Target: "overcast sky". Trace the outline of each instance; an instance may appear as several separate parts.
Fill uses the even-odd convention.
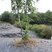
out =
[[[38,0],[40,1],[36,3],[36,7],[38,8],[37,11],[42,12],[46,12],[47,10],[51,10],[52,12],[52,0]],[[9,11],[10,13],[11,9],[11,4],[10,0],[0,0],[0,14],[4,12],[5,11]]]
[[[52,11],[52,0],[40,0],[37,4],[36,2],[36,7],[37,7],[39,12],[46,12],[48,10]]]
[[[10,0],[0,0],[0,14],[4,12],[5,11],[9,11],[10,13],[11,9],[11,4]]]

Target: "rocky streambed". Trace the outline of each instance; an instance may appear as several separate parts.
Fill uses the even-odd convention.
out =
[[[0,38],[0,52],[52,52],[52,40],[39,39],[39,40],[37,38],[37,41],[40,41],[40,43],[36,46],[31,47],[29,48],[25,46],[18,47],[12,46],[12,44],[14,40],[14,38]]]
[[[16,27],[15,26],[8,23],[0,23],[0,52],[52,52],[52,40],[40,39],[36,36],[36,33],[29,31],[28,33],[32,38],[37,40],[38,42],[39,40],[39,44],[36,46],[30,47],[30,48],[26,46],[16,47],[17,46],[12,46],[12,44],[14,41],[14,39],[18,39],[18,40],[23,36],[21,35],[20,34],[21,30],[20,32],[21,29]]]

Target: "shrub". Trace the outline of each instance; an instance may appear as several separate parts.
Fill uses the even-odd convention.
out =
[[[38,25],[36,24],[32,26],[31,30],[35,31],[39,37],[43,38],[50,39],[52,34],[52,29],[47,25]]]
[[[50,39],[52,34],[52,28],[51,30],[48,26],[46,29],[45,27],[39,35],[39,36],[43,38]]]
[[[36,24],[32,26],[31,30],[36,31],[34,32],[40,33],[42,30],[43,29],[49,26],[45,25],[40,25],[42,24],[38,25]]]

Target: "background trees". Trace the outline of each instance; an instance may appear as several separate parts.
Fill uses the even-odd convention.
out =
[[[8,12],[9,11],[6,11],[1,15],[0,20],[4,22],[8,22],[14,24],[15,22],[15,18],[13,14]]]
[[[23,23],[24,26],[24,22],[26,24],[26,23],[31,24],[52,24],[52,12],[50,11],[48,11],[44,13],[38,13],[40,12],[27,14],[23,13],[19,13],[20,15],[20,22]],[[17,24],[19,20],[17,19],[19,19],[17,14],[11,13],[10,13],[7,11],[6,11],[0,15],[0,20],[3,21],[8,22],[15,23],[16,20],[17,22]],[[27,21],[28,19],[28,23]],[[25,26],[26,26],[27,25],[25,25]],[[22,25],[22,27],[23,27],[23,26]]]
[[[52,12],[50,11],[46,11],[48,12],[42,13],[37,12],[35,15],[35,13],[33,14],[28,15],[30,16],[32,20],[29,22],[32,24],[52,24]],[[33,16],[32,17],[32,15],[33,15]]]

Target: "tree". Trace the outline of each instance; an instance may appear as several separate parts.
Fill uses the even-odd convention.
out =
[[[20,11],[22,8],[22,4],[23,6],[22,0],[11,0],[11,4],[12,10],[13,13],[18,15],[19,24],[21,27],[20,16]],[[22,33],[22,27],[21,29],[21,35]]]
[[[12,11],[14,14],[18,14],[22,12],[22,13],[26,13],[27,14],[27,13],[32,13],[32,12],[35,12],[35,7],[33,6],[35,2],[33,0],[11,0],[11,7],[12,7]],[[21,12],[20,11],[21,11]]]
[[[12,10],[13,13],[18,15],[19,21],[20,24],[20,14],[19,14],[22,7],[22,0],[11,0],[11,4]]]
[[[10,13],[6,11],[6,12],[3,13],[1,19],[1,21],[9,22],[10,20]]]
[[[10,13],[7,11],[6,11],[1,15],[1,19],[0,17],[1,21],[8,22],[12,24],[15,22],[15,18],[12,13]]]
[[[52,24],[52,12],[48,10],[45,14],[47,18],[48,23],[51,24]]]
[[[33,5],[35,2],[32,0],[24,0],[23,11],[25,15],[24,18],[27,19],[26,22],[26,34],[28,30],[28,26],[29,18],[28,14],[31,13],[31,14],[35,12],[35,7]]]
[[[25,21],[26,23],[26,29],[25,34],[27,34],[28,25],[29,19],[28,13],[29,14],[30,13],[34,13],[35,11],[35,7],[33,6],[35,2],[32,0],[11,0],[12,6],[11,4],[12,10],[12,11],[15,15],[17,12],[18,16],[20,25],[21,25],[20,18],[20,13],[25,13],[24,14],[23,17],[27,20]],[[38,1],[39,0],[37,0],[37,1]],[[21,11],[22,12],[20,12],[20,11]],[[25,15],[25,16],[24,17],[24,15]]]

